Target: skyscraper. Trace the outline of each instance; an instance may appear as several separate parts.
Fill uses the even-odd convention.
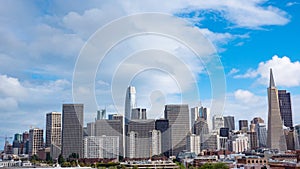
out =
[[[169,121],[166,119],[159,119],[155,121],[155,130],[157,130],[161,132],[161,150],[163,154],[167,157],[171,156],[169,154],[171,140],[169,126]]]
[[[211,131],[213,129],[212,124],[211,114],[210,113],[210,109],[202,106],[202,107],[199,108],[199,117],[204,119],[207,122],[209,131]]]
[[[258,137],[258,141],[259,147],[267,147],[267,133],[266,124],[262,123],[259,123],[255,126],[257,127],[256,130]]]
[[[102,110],[97,110],[97,118],[96,119],[98,120],[107,118],[106,117],[106,109],[100,109]]]
[[[140,120],[131,120],[128,125],[128,129],[129,137],[127,137],[127,144],[129,149],[127,152],[127,157],[133,156],[133,158],[149,158],[151,154],[151,151],[150,153],[152,142],[151,144],[152,136],[150,133],[151,131],[155,130],[155,120],[150,119],[146,120]],[[134,134],[135,135],[134,140],[130,134]],[[132,141],[136,143],[134,146],[130,146],[133,145]],[[136,152],[133,154],[129,153],[131,152]],[[131,150],[134,149],[136,150]]]
[[[105,120],[107,119],[97,120],[94,124],[90,124],[91,128],[91,129],[88,130],[93,130],[94,128],[94,131],[91,131],[92,134],[93,132],[95,136],[104,136],[102,135],[111,136],[115,136],[119,138],[119,148],[118,155],[124,156],[123,155],[123,134],[122,136],[123,130],[123,119],[121,118],[117,120]]]
[[[61,113],[57,112],[52,112],[47,114],[46,115],[46,147],[50,147],[50,156],[54,159],[58,158],[58,157],[61,152]]]
[[[128,124],[129,120],[131,120],[132,109],[136,107],[136,91],[134,86],[129,86],[127,89],[126,93],[125,104],[125,124]]]
[[[273,149],[277,149],[280,151],[286,151],[287,147],[284,132],[282,126],[283,126],[281,117],[279,104],[278,91],[275,85],[274,79],[273,77],[272,68],[270,71],[270,82],[268,90],[268,123],[267,142],[267,147]]]
[[[224,127],[224,119],[222,115],[214,115],[213,118],[213,130],[215,130],[219,132],[220,128]]]
[[[229,131],[235,130],[235,125],[234,116],[224,116],[224,127],[229,129]]]
[[[166,105],[165,108],[164,113],[165,119],[169,119],[169,126],[171,133],[171,150],[170,155],[174,155],[176,156],[181,151],[186,149],[186,137],[187,135],[190,131],[190,126],[189,121],[190,123],[189,113],[189,109],[187,104],[182,104],[180,105]]]
[[[239,130],[241,130],[245,132],[249,131],[248,130],[248,121],[246,120],[239,120]]]
[[[82,104],[63,104],[62,117],[62,157],[67,158],[73,153],[77,154],[79,158],[83,158],[83,123],[84,109],[84,105]]]
[[[292,111],[291,106],[291,100],[290,93],[285,90],[278,90],[278,94],[279,104],[280,109],[281,117],[284,123],[284,127],[285,126],[290,128],[293,127]]]
[[[37,154],[38,150],[41,148],[43,148],[43,130],[38,128],[33,128],[35,129],[30,129],[29,132],[29,156],[31,156]]]

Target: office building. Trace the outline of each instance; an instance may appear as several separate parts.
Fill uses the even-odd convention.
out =
[[[222,115],[214,115],[213,118],[212,123],[213,121],[213,130],[217,131],[221,130],[219,129],[224,127],[224,119]]]
[[[248,150],[250,146],[249,143],[249,139],[247,135],[248,134],[236,134],[231,137],[231,149],[232,147],[231,151],[237,153],[241,153]]]
[[[200,154],[201,150],[200,148],[201,146],[200,138],[199,134],[198,136],[194,134],[189,134],[186,139],[187,145],[186,150],[189,152],[193,152],[197,155]]]
[[[228,128],[229,130],[230,131],[235,130],[235,121],[234,116],[224,116],[224,128]]]
[[[89,136],[84,138],[84,158],[89,158],[108,159],[119,159],[119,137],[115,136],[108,136],[102,135],[104,136]]]
[[[258,136],[258,140],[259,146],[260,148],[264,148],[267,147],[267,133],[266,124],[262,123],[260,123],[257,125],[257,129],[256,131]]]
[[[294,134],[294,130],[288,129],[284,129],[286,142],[287,148],[287,150],[295,150],[295,143]]]
[[[216,133],[218,132],[212,132],[214,133],[205,134],[200,137],[201,141],[201,150],[213,151],[220,150],[221,146],[220,145],[220,136]]]
[[[161,132],[158,130],[153,130],[149,132],[149,136],[150,140],[149,145],[150,143],[150,157],[157,155],[160,155],[162,152],[161,136]]]
[[[106,109],[101,109],[103,110],[97,110],[97,116],[96,120],[106,119]]]
[[[87,136],[96,136],[95,131],[96,131],[95,128],[95,122],[91,122],[87,123]]]
[[[169,121],[166,119],[159,119],[155,121],[155,130],[156,130],[160,131],[161,135],[161,150],[163,154],[167,157],[169,157],[170,156],[169,151],[172,148],[170,147],[171,141],[171,135],[170,137],[171,132],[169,128]]]
[[[283,128],[282,118],[281,117],[279,104],[278,91],[275,85],[274,79],[273,77],[272,68],[270,71],[270,82],[268,90],[268,123],[267,142],[267,147],[272,149],[276,149],[280,151],[286,151],[287,147],[284,133]]]
[[[144,119],[144,120],[147,119],[146,109],[144,108],[134,108],[133,110],[132,108],[131,120]]]
[[[255,131],[253,132],[254,131],[249,131],[248,133],[247,131],[249,141],[250,145],[249,143],[249,147],[252,151],[253,150],[257,149],[259,145],[258,142],[258,137],[256,136],[258,136],[256,132]]]
[[[28,149],[29,156],[31,156],[36,155],[39,149],[43,148],[43,130],[38,128],[33,128],[35,129],[30,129],[29,132],[29,151]]]
[[[227,137],[228,139],[229,135],[229,128],[227,128],[223,127],[225,128],[220,128],[220,133],[219,131],[220,135],[219,133],[220,137]]]
[[[265,123],[263,119],[260,117],[256,117],[252,119],[254,120],[251,121],[251,124],[254,124]]]
[[[247,132],[248,130],[248,121],[246,120],[239,120],[239,130],[242,131]]]
[[[83,158],[83,127],[84,105],[82,104],[63,104],[62,113],[62,157],[67,158],[73,153],[77,154],[79,158]]]
[[[207,121],[201,118],[200,118],[195,122],[192,132],[193,130],[193,134],[199,135],[208,134],[209,132],[208,124]]]
[[[291,98],[290,93],[285,90],[278,90],[278,95],[280,111],[281,117],[283,121],[284,126],[289,127],[289,128],[293,127],[292,109],[291,106]]]
[[[212,124],[212,120],[211,116],[210,109],[202,106],[199,108],[199,117],[204,119],[207,122],[209,131],[211,131],[213,129]]]
[[[61,120],[61,113],[57,112],[51,112],[46,114],[46,147],[50,147],[50,155],[52,159],[54,159],[58,158],[58,157],[61,152],[61,131],[62,127]]]
[[[104,136],[102,135],[109,136],[114,136],[119,138],[119,155],[123,156],[123,134],[122,136],[123,131],[123,127],[122,126],[123,122],[122,118],[121,120],[107,120],[103,119],[101,120],[97,120],[94,124],[94,131],[91,132],[95,134],[95,136]],[[91,126],[93,126],[92,124]]]
[[[151,151],[151,147],[150,145],[152,137],[150,134],[151,131],[155,130],[155,120],[154,120],[148,119],[150,120],[133,120],[129,121],[128,128],[128,132],[127,143],[129,150],[127,150],[127,157],[140,158],[149,158],[151,154],[150,149]],[[132,147],[134,141],[136,144]],[[130,153],[130,152],[134,152],[135,153]],[[129,135],[132,134],[133,136]],[[136,149],[134,150],[131,149]]]
[[[300,148],[300,125],[296,125],[295,128],[295,137],[297,141],[295,142],[299,144],[295,146]],[[296,137],[297,135],[297,139]]]
[[[200,118],[200,112],[199,111],[200,107],[193,107],[195,108],[191,108],[191,123],[192,125],[194,121],[195,122],[198,118]],[[204,117],[202,116],[201,116],[202,119]]]
[[[131,120],[132,109],[137,107],[136,102],[136,92],[135,87],[131,86],[130,85],[127,89],[126,93],[125,104],[125,124],[128,124],[129,120]]]
[[[180,105],[166,105],[165,108],[164,113],[165,119],[169,120],[169,126],[171,133],[171,147],[170,154],[171,156],[175,156],[180,152],[186,148],[186,137],[187,135],[190,131],[190,124],[189,110],[188,105],[184,104]]]

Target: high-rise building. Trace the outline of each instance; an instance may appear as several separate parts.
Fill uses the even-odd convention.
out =
[[[220,128],[224,127],[224,119],[222,115],[214,115],[213,118],[212,123],[213,121],[213,130],[218,131],[220,130]]]
[[[275,85],[274,79],[273,77],[272,68],[270,71],[270,82],[268,90],[268,123],[267,142],[267,147],[272,149],[276,149],[280,151],[286,151],[287,147],[284,133],[283,128],[282,118],[281,117],[279,104],[278,91]]]
[[[97,116],[96,120],[106,119],[106,109],[101,109],[103,110],[97,110]]]
[[[220,128],[220,132],[219,133],[221,134],[218,134],[222,137],[227,137],[228,139],[229,135],[229,128]]]
[[[239,130],[246,132],[248,131],[248,120],[239,120]]]
[[[97,120],[94,125],[94,131],[91,132],[94,133],[95,136],[104,136],[102,135],[109,136],[114,136],[119,138],[119,155],[123,156],[123,137],[122,132],[123,134],[123,128],[122,126],[123,122],[122,118],[118,120],[107,120],[103,119],[101,120]]]
[[[224,116],[224,127],[229,129],[229,131],[235,130],[235,121],[234,116]]]
[[[132,110],[134,108],[137,106],[136,103],[136,90],[134,86],[129,86],[127,89],[126,93],[125,104],[125,124],[128,124],[129,120],[131,120]]]
[[[129,121],[128,128],[129,137],[128,138],[127,143],[129,150],[127,150],[127,152],[136,152],[133,154],[127,154],[127,157],[133,156],[135,158],[149,158],[151,154],[150,150],[151,150],[149,142],[150,144],[152,137],[149,132],[155,130],[155,120],[150,119],[148,120],[133,120]],[[134,147],[130,146],[131,144],[132,146],[132,141],[134,141],[136,143]],[[134,138],[129,134],[133,134],[134,132],[135,138],[134,136],[135,140],[132,140]],[[134,148],[136,150],[130,150],[130,149]]]
[[[204,119],[207,122],[209,131],[211,131],[213,129],[212,124],[212,120],[210,112],[210,109],[202,106],[202,107],[199,108],[199,117]]]
[[[115,136],[108,136],[102,135],[104,136],[89,136],[84,138],[84,158],[112,159],[119,159],[119,137]]]
[[[241,153],[249,149],[249,139],[246,134],[242,133],[244,134],[236,134],[232,136],[231,141],[231,145],[230,147],[232,148],[231,151],[237,153]]]
[[[89,122],[91,123],[87,123],[87,135],[90,136],[95,136],[96,135],[95,132],[95,122]]]
[[[202,135],[200,138],[201,140],[201,150],[205,150],[212,151],[219,150],[221,149],[220,142],[220,138],[219,134],[215,133],[217,132],[213,132],[211,133]]]
[[[187,145],[186,149],[188,150],[186,151],[193,152],[197,155],[200,154],[201,151],[200,146],[201,148],[200,138],[199,134],[198,136],[194,134],[189,134],[186,139]]]
[[[199,117],[200,119],[199,109],[201,108],[197,107],[193,107],[195,108],[191,108],[191,120],[192,124],[191,122],[192,125],[194,121],[195,122]]]
[[[209,129],[208,126],[207,121],[201,118],[200,118],[195,122],[192,132],[193,130],[193,134],[200,135],[207,134],[209,133]]]
[[[29,146],[29,134],[26,130],[25,133],[24,131],[22,135],[23,137],[22,141],[23,140],[22,142],[23,146],[22,154],[28,154]]]
[[[254,120],[251,121],[251,125],[252,124],[265,123],[263,119],[260,117],[256,117],[252,119]]]
[[[287,150],[295,150],[295,143],[294,134],[294,130],[288,129],[284,129],[285,135],[286,140]]]
[[[146,109],[142,108],[134,108],[132,109],[131,120],[144,119],[144,120],[147,119]]]
[[[169,121],[166,119],[159,119],[155,121],[155,130],[157,130],[161,132],[161,150],[163,154],[167,157],[169,157],[170,156],[169,151],[171,147],[170,146],[171,142],[171,138],[170,133],[171,133],[169,127]]]
[[[175,156],[180,152],[186,149],[186,137],[187,135],[190,131],[190,124],[189,109],[187,104],[183,104],[181,105],[166,105],[165,108],[164,113],[165,119],[169,119],[169,126],[171,133],[171,149],[170,154],[171,156]]]
[[[50,155],[52,159],[54,159],[58,158],[58,157],[61,152],[61,130],[62,126],[61,121],[61,113],[57,112],[51,112],[46,114],[46,147],[50,147]]]
[[[43,148],[43,130],[38,128],[33,128],[35,129],[30,129],[29,132],[29,148],[28,153],[29,151],[29,156],[33,156],[33,155],[37,154],[38,150],[41,148]]]
[[[291,106],[291,98],[290,93],[285,90],[278,90],[278,95],[280,111],[282,120],[283,120],[284,126],[289,127],[289,128],[293,127],[292,111]]]
[[[300,147],[300,125],[296,125],[295,128],[295,136],[298,136],[298,138],[296,138],[297,142],[295,142],[299,144],[295,146],[298,147]]]
[[[267,147],[267,133],[266,124],[262,123],[258,123],[256,127],[257,128],[256,131],[258,136],[258,140],[259,146],[260,147],[262,148]]]
[[[64,158],[68,158],[72,153],[74,153],[80,158],[84,157],[83,156],[83,127],[84,105],[82,104],[63,104],[62,113],[62,155]]]
[[[257,134],[254,130],[254,133],[253,131],[249,131],[247,132],[249,139],[249,144],[250,142],[249,147],[252,151],[253,150],[257,149],[259,145],[258,146],[258,141]]]
[[[160,155],[162,153],[161,144],[162,146],[161,141],[161,132],[158,130],[153,130],[149,132],[150,144],[149,142],[150,146],[150,157],[154,156],[155,155]]]

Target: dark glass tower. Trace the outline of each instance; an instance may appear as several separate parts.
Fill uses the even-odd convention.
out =
[[[63,104],[62,117],[62,155],[64,158],[68,158],[72,153],[74,153],[80,158],[84,157],[83,156],[83,116],[84,112],[83,108],[83,104]]]
[[[228,128],[229,130],[230,131],[235,130],[235,125],[234,116],[224,116],[224,128]]]
[[[285,90],[278,90],[278,94],[279,104],[280,109],[281,117],[284,123],[284,126],[289,127],[293,127],[292,110],[291,107],[291,100],[290,93]]]

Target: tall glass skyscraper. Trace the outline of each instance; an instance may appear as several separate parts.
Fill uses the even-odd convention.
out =
[[[129,86],[127,89],[126,93],[125,106],[125,124],[128,124],[129,120],[131,120],[132,109],[135,108],[136,108],[136,91],[134,86]]]
[[[169,130],[171,131],[170,136],[171,134],[171,148],[170,155],[174,155],[175,156],[181,151],[186,149],[186,137],[189,132],[190,132],[190,118],[189,109],[187,104],[180,104],[176,105],[166,105],[165,108],[164,113],[165,119],[169,120]]]
[[[293,127],[292,111],[291,106],[291,100],[290,93],[285,90],[278,90],[278,94],[279,104],[280,109],[281,117],[284,123],[284,126],[289,127]]]
[[[235,130],[235,125],[234,116],[224,116],[224,127],[229,129],[229,131]]]
[[[84,112],[83,108],[83,104],[63,104],[62,117],[62,157],[67,158],[73,153],[77,154],[79,158],[83,158],[83,116]]]

